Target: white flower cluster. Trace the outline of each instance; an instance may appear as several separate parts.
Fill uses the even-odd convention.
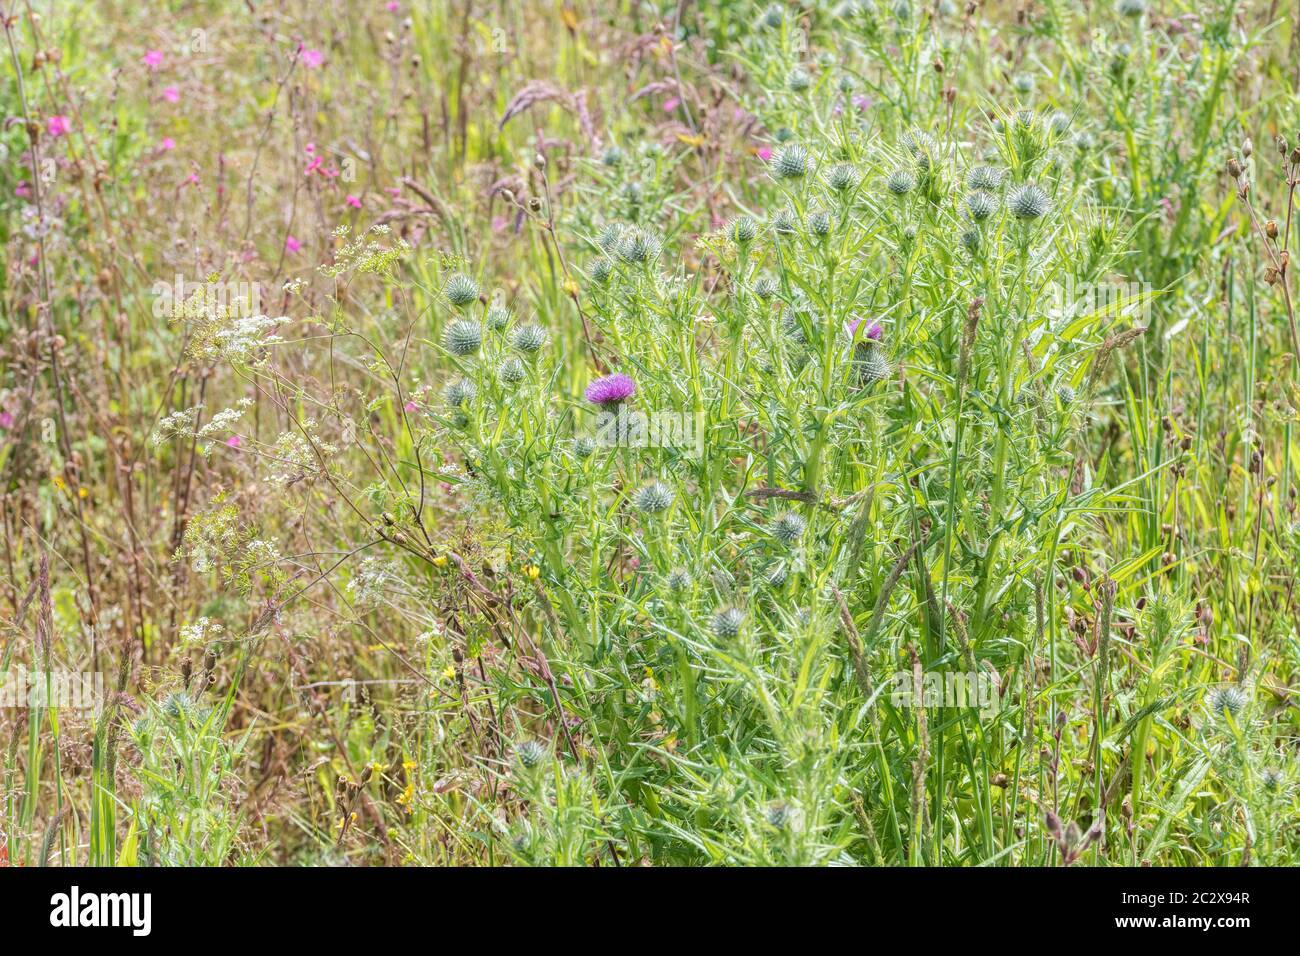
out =
[[[151,435],[151,444],[160,445],[176,436],[193,437],[195,423],[202,406],[197,405],[190,408],[173,412],[165,416],[159,421]]]
[[[385,588],[397,583],[396,572],[392,563],[376,557],[365,557],[346,586],[355,604],[364,607],[374,607],[383,601]]]
[[[225,631],[224,625],[213,621],[206,616],[202,616],[180,628],[179,634],[182,647],[189,648],[202,647],[214,640],[219,639]]]
[[[251,399],[243,398],[234,407],[225,409],[217,413],[205,424],[198,429],[197,434],[198,438],[207,438],[230,429],[243,415],[246,409],[250,407],[253,403]]]
[[[298,432],[286,431],[279,436],[270,453],[275,468],[266,478],[271,484],[286,485],[318,474],[322,467],[321,458],[328,457],[337,452],[337,446],[313,437],[311,441]],[[307,419],[302,426],[307,433],[315,432],[316,422]]]

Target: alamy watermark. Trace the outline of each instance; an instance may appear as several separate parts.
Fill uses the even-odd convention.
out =
[[[1057,314],[1063,320],[1086,315],[1139,316],[1149,320],[1154,287],[1148,282],[1117,281],[1097,282],[1076,282],[1073,277],[1066,277],[1063,283],[1053,282],[1046,287]]]
[[[704,413],[664,410],[639,411],[620,404],[616,409],[607,409],[597,416],[595,428],[595,442],[598,447],[634,449],[657,448],[672,448],[694,458],[702,457],[704,442]]]
[[[923,672],[918,686],[911,671],[897,671],[890,680],[890,701],[898,708],[924,707],[929,708],[966,708],[978,710],[983,718],[993,717],[999,710],[1001,697],[999,685],[994,675],[986,671],[973,671],[969,672],[932,670]]]
[[[173,282],[160,281],[153,284],[151,291],[154,297],[152,313],[156,319],[179,318],[189,310],[201,308],[214,315],[235,318],[247,318],[264,315],[262,286],[258,283],[242,281],[222,281],[188,282],[178,273]]]
[[[23,709],[43,707],[97,714],[102,711],[105,701],[105,681],[102,673],[61,670],[29,670],[21,663],[0,674],[0,709]]]

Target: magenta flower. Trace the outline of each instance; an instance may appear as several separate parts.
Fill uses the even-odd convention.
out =
[[[229,437],[224,444],[232,448],[239,448],[242,444],[242,439],[237,433]]]
[[[680,104],[681,101],[679,97],[673,96],[664,101],[662,105],[664,112],[670,113],[676,110]]]
[[[585,398],[590,403],[603,406],[617,404],[631,397],[636,391],[635,382],[627,375],[620,373],[615,373],[608,376],[596,379],[587,388],[585,392]]]
[[[304,49],[301,54],[304,65],[310,68],[318,68],[324,64],[324,55],[319,49]]]
[[[0,427],[7,429],[11,428],[14,422],[14,417],[9,411],[0,411]]]
[[[287,235],[285,243],[285,251],[292,254],[299,252],[301,248],[301,243],[293,235]]]
[[[180,99],[180,93],[178,88],[174,86],[168,86],[163,89],[162,94],[164,99],[171,103],[177,103]]]
[[[404,404],[404,409],[407,414],[412,414],[416,412],[418,408],[417,404],[413,400],[409,400]]]
[[[389,0],[386,4],[386,8],[388,12],[395,13],[399,11],[400,7],[398,0]]]
[[[855,337],[858,329],[862,324],[866,320],[860,317],[856,317],[844,321],[844,329],[847,335],[851,340]],[[883,334],[883,330],[878,322],[872,321],[868,326],[864,334],[864,339],[876,340],[880,340]]]
[[[760,159],[766,163],[770,161],[773,155],[772,147],[764,146],[757,149],[757,154]]]
[[[53,138],[58,138],[69,133],[71,129],[71,125],[69,117],[62,115],[52,115],[47,120],[47,133]]]
[[[20,198],[29,198],[32,194],[31,186],[27,180],[20,180],[15,187],[15,195]]]
[[[175,142],[173,138],[169,137],[165,137],[160,144],[160,148],[164,151],[169,151],[175,148]]]
[[[350,193],[346,198],[346,204],[351,207],[359,209],[362,208],[362,203],[359,197]]]
[[[162,51],[158,50],[147,50],[143,57],[144,64],[152,71],[156,70],[162,65],[164,58]]]

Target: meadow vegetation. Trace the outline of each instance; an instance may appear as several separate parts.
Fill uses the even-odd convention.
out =
[[[0,671],[33,679],[0,708],[0,862],[12,865],[1286,865],[1300,856],[1297,804],[1300,345],[1288,262],[1300,168],[1300,28],[1287,4],[1217,0],[719,3],[419,0],[70,4],[6,1],[0,200],[6,252],[0,279]],[[104,675],[100,707],[71,706],[53,691],[65,675]]]

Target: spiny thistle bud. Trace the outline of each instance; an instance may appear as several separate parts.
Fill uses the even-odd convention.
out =
[[[929,132],[919,129],[913,129],[904,134],[902,138],[903,145],[908,149],[922,170],[929,170],[933,158],[938,154],[938,145],[934,137]]]
[[[769,804],[766,809],[766,819],[768,824],[777,830],[784,830],[790,823],[793,815],[793,811],[788,803],[778,800]]]
[[[891,173],[887,180],[886,185],[889,191],[897,196],[903,196],[910,192],[916,185],[916,178],[909,170],[899,169]]]
[[[1234,685],[1214,688],[1207,697],[1206,702],[1211,715],[1218,719],[1229,716],[1236,720],[1245,709],[1248,703],[1248,697],[1243,689]]]
[[[1056,394],[1061,404],[1068,406],[1075,400],[1076,395],[1075,390],[1068,385],[1063,384],[1057,388]]]
[[[613,264],[608,258],[600,257],[592,264],[590,274],[591,278],[597,282],[603,284],[609,280],[613,270]]]
[[[974,229],[970,229],[963,232],[959,240],[962,246],[969,254],[974,255],[978,254],[981,248],[982,239],[978,231]]]
[[[809,232],[813,235],[819,237],[824,237],[830,233],[832,226],[832,217],[828,212],[822,211],[817,211],[810,214],[807,221]]]
[[[496,331],[500,331],[506,328],[509,324],[512,318],[512,312],[507,308],[500,305],[493,305],[488,311],[486,318],[486,325],[489,330]]]
[[[1090,151],[1095,145],[1095,140],[1091,133],[1084,131],[1080,131],[1073,137],[1073,144],[1078,151],[1083,152]]]
[[[1016,217],[1026,221],[1040,218],[1047,213],[1051,204],[1047,193],[1038,185],[1031,183],[1027,183],[1015,189],[1010,195],[1008,201],[1009,208]]]
[[[1118,7],[1118,11],[1122,16],[1130,18],[1137,18],[1142,16],[1147,10],[1147,4],[1146,0],[1120,0]]]
[[[976,191],[969,194],[966,198],[966,204],[971,219],[977,221],[984,221],[995,213],[997,205],[996,201],[989,193],[982,191]]]
[[[532,354],[538,352],[546,342],[547,334],[545,329],[537,325],[527,325],[516,328],[511,337],[511,344],[517,351],[528,354]]]
[[[547,749],[538,741],[530,739],[522,742],[516,746],[515,751],[519,764],[525,769],[531,769],[539,765],[547,756]]]
[[[1001,188],[1003,180],[1002,170],[994,166],[982,165],[971,168],[967,175],[967,185],[970,190],[982,190],[990,192],[995,192]]]
[[[1017,111],[1014,115],[1016,125],[1021,129],[1028,130],[1034,127],[1036,120],[1036,115],[1033,110],[1024,109]]]
[[[722,638],[733,638],[738,635],[744,622],[744,613],[740,608],[731,607],[717,611],[710,620],[710,627],[715,636]]]
[[[670,590],[677,592],[683,591],[690,587],[692,580],[690,573],[684,568],[678,567],[671,570],[667,577],[667,584]]]
[[[635,228],[627,230],[619,241],[617,251],[620,258],[624,261],[630,263],[646,263],[656,258],[659,252],[659,241],[644,230]]]
[[[594,439],[589,436],[581,436],[574,441],[574,453],[577,458],[581,459],[585,459],[591,456],[594,452],[596,448],[596,443]]]
[[[782,587],[788,578],[788,568],[784,562],[777,562],[768,569],[765,578],[768,585],[775,588]]]
[[[452,322],[445,330],[445,343],[448,351],[457,356],[468,356],[478,352],[482,342],[482,328],[478,322],[467,319],[462,319]]]
[[[167,696],[163,703],[163,711],[169,718],[188,718],[194,709],[195,705],[193,700],[186,691],[178,691]]]
[[[754,291],[757,296],[764,300],[770,299],[776,294],[779,289],[779,284],[772,276],[762,276],[756,282],[754,286]]]
[[[772,4],[765,12],[762,18],[762,25],[770,29],[780,27],[784,19],[784,8],[779,4]]]
[[[890,366],[879,345],[873,341],[857,342],[854,351],[854,364],[859,381],[864,385],[874,384],[887,379],[890,374]]]
[[[526,369],[522,362],[516,357],[507,357],[498,368],[498,377],[505,384],[515,384],[524,380],[526,376]]]
[[[851,189],[858,184],[860,177],[856,169],[848,164],[839,164],[831,168],[827,176],[827,183],[834,191],[843,192]]]
[[[1261,782],[1264,790],[1271,794],[1276,794],[1281,792],[1285,786],[1285,776],[1279,768],[1271,767],[1264,770],[1261,777]]]
[[[746,215],[742,215],[732,219],[727,228],[727,232],[730,239],[737,244],[747,244],[756,238],[758,230],[757,224],[754,219]]]
[[[783,147],[772,160],[772,166],[774,174],[777,178],[788,179],[801,178],[808,173],[810,166],[810,158],[807,149],[798,144],[790,144]]]
[[[623,157],[623,152],[618,146],[611,146],[605,150],[602,159],[604,165],[610,167],[617,167],[622,163]]]
[[[637,510],[646,514],[658,514],[668,509],[673,502],[675,495],[670,487],[658,481],[653,481],[637,489],[633,497],[633,503]]]
[[[794,233],[797,227],[797,217],[793,211],[788,207],[777,212],[773,218],[772,223],[773,230],[778,234],[787,235]]]
[[[446,389],[444,395],[447,404],[453,408],[458,408],[465,404],[473,401],[477,393],[477,388],[473,381],[466,378],[460,378],[450,384]]]
[[[476,282],[464,274],[458,273],[450,278],[444,289],[444,294],[450,303],[459,307],[463,307],[472,303],[478,298],[479,288]]]
[[[771,527],[771,533],[778,540],[786,544],[794,544],[802,535],[806,527],[806,521],[802,516],[794,512],[786,512],[776,518]]]
[[[787,85],[789,89],[795,92],[801,92],[805,90],[809,87],[811,81],[808,73],[801,68],[795,68],[787,75]]]
[[[1070,125],[1070,119],[1068,115],[1062,111],[1055,111],[1050,116],[1048,120],[1048,125],[1053,134],[1057,136],[1063,135],[1068,129]]]
[[[1018,92],[1024,94],[1031,93],[1034,89],[1035,84],[1033,77],[1028,74],[1021,73],[1016,75],[1013,79],[1013,88]]]
[[[597,244],[606,254],[612,254],[616,249],[619,241],[626,229],[621,223],[609,223],[601,232],[597,239]]]

